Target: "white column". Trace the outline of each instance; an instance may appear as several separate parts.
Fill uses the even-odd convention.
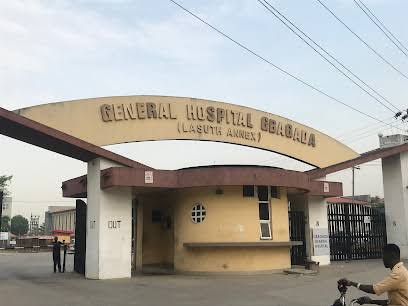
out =
[[[401,257],[405,259],[408,258],[408,193],[408,154],[407,152],[382,159],[383,180],[385,203],[385,209],[387,233],[387,242],[396,244],[400,247],[401,253]]]
[[[100,170],[119,165],[103,159],[98,158],[88,163],[87,190],[88,197],[87,202],[87,242],[85,274],[86,278],[95,279],[127,278],[131,277],[131,254],[132,196],[130,188],[112,188],[105,190],[100,190]]]
[[[308,196],[308,204],[307,215],[309,230],[308,237],[309,251],[310,259],[320,263],[320,265],[330,265],[330,251],[328,225],[327,207],[327,203],[324,197],[320,196]],[[321,242],[315,244],[314,242],[313,235],[315,235],[318,234],[322,237],[318,238]]]

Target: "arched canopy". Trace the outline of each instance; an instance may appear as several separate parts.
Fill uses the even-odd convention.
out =
[[[17,110],[18,114],[98,146],[141,141],[168,140],[202,140],[237,144],[267,150],[288,156],[319,168],[325,167],[357,157],[357,153],[350,148],[330,137],[314,129],[280,116],[246,107],[220,102],[190,98],[158,96],[123,96],[86,99],[40,105]]]

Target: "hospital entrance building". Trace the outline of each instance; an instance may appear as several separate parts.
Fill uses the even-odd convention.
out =
[[[0,126],[2,134],[86,162],[88,166],[87,173],[62,183],[63,196],[77,199],[75,269],[91,279],[105,279],[131,277],[132,271],[141,272],[158,267],[177,273],[265,273],[281,270],[306,259],[317,261],[322,265],[330,263],[326,197],[342,196],[342,183],[325,180],[327,174],[378,158],[387,159],[386,174],[404,167],[407,146],[403,144],[372,151],[361,155],[334,139],[312,128],[279,116],[250,108],[226,103],[190,98],[155,96],[128,96],[87,99],[40,105],[14,111],[0,110]],[[101,148],[111,144],[156,140],[202,140],[242,145],[278,153],[314,166],[313,170],[304,172],[254,165],[203,166],[173,170],[160,170]],[[390,206],[389,218],[400,216],[404,208],[392,199],[386,203]],[[390,228],[389,237],[403,247],[408,244],[397,228],[400,222],[395,229]],[[390,184],[384,183],[387,202],[387,193],[404,193],[403,183]],[[163,159],[167,155],[163,147]]]

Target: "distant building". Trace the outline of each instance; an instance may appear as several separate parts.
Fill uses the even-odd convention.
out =
[[[4,197],[3,200],[2,216],[8,216],[11,220],[12,216],[12,197]]]
[[[383,136],[381,133],[379,136],[380,146],[380,148],[387,148],[392,147],[403,144],[408,142],[408,136],[406,135],[398,134],[386,136]]]
[[[45,214],[45,233],[48,235],[52,235],[58,232],[64,231],[62,232],[68,233],[75,234],[75,228],[76,208],[71,206],[49,206],[48,210]]]
[[[48,211],[45,212],[44,226],[45,224],[44,233],[46,235],[51,235],[52,231],[52,213],[51,213]]]

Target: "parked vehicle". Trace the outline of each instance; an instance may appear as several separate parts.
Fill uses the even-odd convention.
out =
[[[68,247],[68,253],[72,253],[71,254],[75,253],[75,238],[72,238],[71,241],[70,245]]]

